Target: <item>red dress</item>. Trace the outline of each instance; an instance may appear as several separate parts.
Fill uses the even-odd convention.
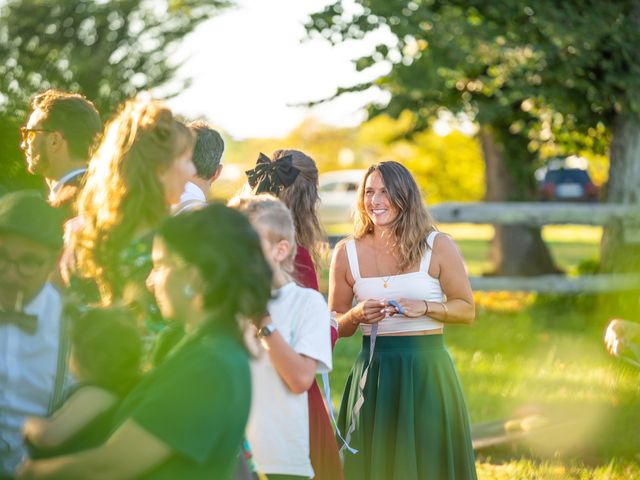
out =
[[[315,473],[314,480],[340,480],[344,479],[341,461],[339,456],[338,447],[325,404],[317,382],[315,379],[308,393],[309,422],[310,432],[310,459]],[[318,280],[312,259],[308,251],[298,244],[293,275],[297,283],[304,287],[319,290]],[[332,347],[334,346],[338,336],[337,330],[332,327],[331,332]]]

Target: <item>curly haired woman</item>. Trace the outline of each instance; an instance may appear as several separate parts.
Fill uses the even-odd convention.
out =
[[[151,247],[154,230],[162,218],[169,214],[170,205],[178,201],[188,178],[196,172],[191,157],[195,141],[193,132],[175,118],[168,108],[154,101],[131,100],[124,103],[117,114],[106,127],[102,140],[90,162],[87,179],[79,200],[79,216],[83,226],[74,232],[72,242],[82,275],[96,281],[102,304],[109,305],[118,300],[137,306],[145,314],[150,328],[159,323],[158,310],[144,286],[144,281],[151,268]]]

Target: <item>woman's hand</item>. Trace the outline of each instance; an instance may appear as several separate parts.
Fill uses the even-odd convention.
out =
[[[376,323],[382,320],[387,316],[386,307],[387,305],[386,300],[368,299],[368,300],[361,302],[353,308],[352,317],[357,323],[372,324]]]
[[[423,316],[426,314],[427,307],[426,306],[426,302],[422,300],[414,300],[402,298],[396,300],[404,312],[404,316],[412,318]],[[390,305],[387,302],[386,305],[385,310],[388,316],[393,316],[399,313],[399,311],[397,307]]]

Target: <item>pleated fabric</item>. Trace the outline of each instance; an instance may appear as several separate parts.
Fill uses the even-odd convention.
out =
[[[451,356],[445,346],[442,334],[416,336],[378,336],[364,392],[365,401],[356,419],[356,429],[351,438],[351,445],[358,453],[344,452],[344,471],[346,480],[431,480],[437,479],[466,480],[476,479],[474,452],[472,448],[467,408]],[[368,363],[370,338],[364,335],[362,349],[352,369],[344,391],[338,422],[341,432],[347,431],[352,420],[352,411],[358,395],[357,384]]]

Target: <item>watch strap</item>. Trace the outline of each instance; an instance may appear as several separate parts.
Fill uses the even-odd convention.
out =
[[[272,322],[262,327],[258,330],[258,338],[265,338],[269,336],[277,329],[276,325]]]

